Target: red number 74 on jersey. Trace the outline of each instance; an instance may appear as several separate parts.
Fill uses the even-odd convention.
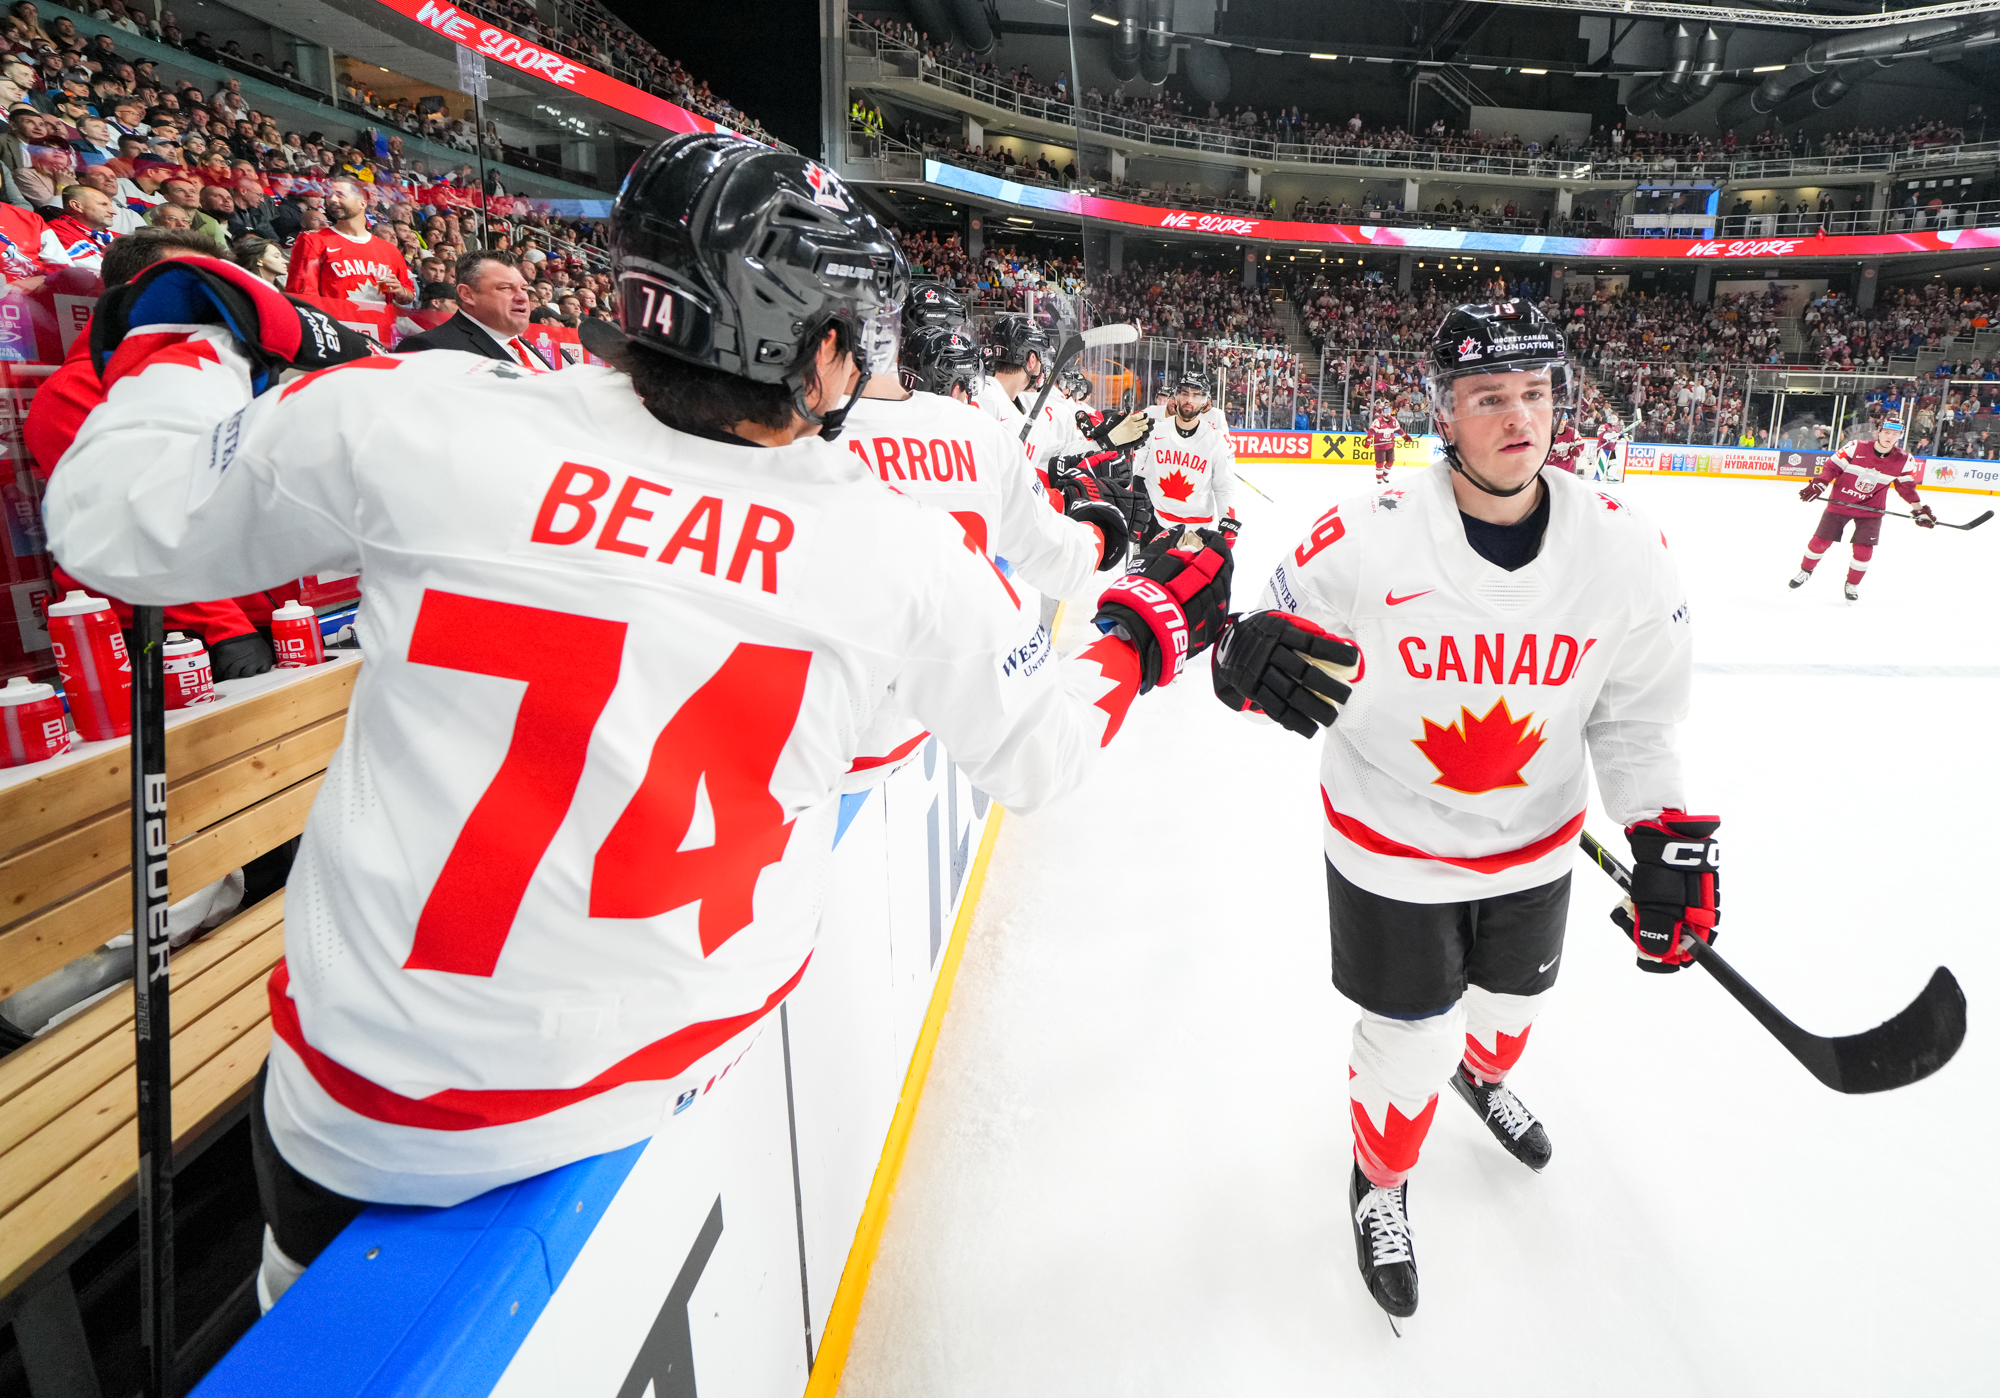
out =
[[[627,624],[427,589],[411,636],[411,662],[525,682],[506,756],[460,832],[420,915],[405,968],[491,976],[530,881],[569,809],[585,769],[591,735],[619,680]],[[811,652],[743,643],[736,646],[721,666],[666,723],[655,741],[646,775],[594,858],[588,912],[591,917],[644,919],[700,900],[698,928],[704,956],[749,924],[757,878],[785,852],[792,829],[768,786],[801,707]],[[493,646],[491,637],[533,633],[568,662],[555,674],[537,656]],[[715,824],[712,845],[682,852],[704,780]]]

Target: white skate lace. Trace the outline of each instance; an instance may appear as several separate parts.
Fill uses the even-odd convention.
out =
[[[1357,1223],[1369,1229],[1373,1261],[1377,1266],[1412,1261],[1411,1242],[1408,1220],[1403,1211],[1401,1188],[1373,1187],[1361,1201],[1355,1215]]]
[[[1535,1119],[1511,1092],[1503,1086],[1496,1086],[1491,1089],[1487,1104],[1487,1112],[1513,1140],[1519,1140],[1535,1123]]]

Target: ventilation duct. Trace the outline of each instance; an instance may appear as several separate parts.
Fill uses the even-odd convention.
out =
[[[1792,58],[1788,69],[1770,75],[1761,85],[1721,106],[1716,119],[1724,130],[1775,113],[1794,93],[1809,83],[1819,84],[1835,67],[1867,60],[1889,60],[1921,54],[1966,38],[1977,28],[1975,20],[1933,21],[1864,30],[1817,41]],[[1849,82],[1824,105],[1830,105],[1852,89]],[[1823,105],[1808,110],[1824,110]]]
[[[1142,42],[1142,72],[1146,81],[1155,86],[1163,84],[1169,73],[1172,62],[1172,34],[1173,0],[1145,0],[1146,22]]]
[[[1116,7],[1117,24],[1110,41],[1110,66],[1113,76],[1121,82],[1139,77],[1141,65],[1141,16],[1142,0],[1117,0]]]
[[[1635,91],[1626,103],[1627,114],[1634,116],[1644,116],[1657,110],[1665,103],[1676,102],[1687,84],[1696,59],[1698,44],[1696,31],[1688,23],[1676,23],[1666,27],[1666,36],[1670,41],[1671,57],[1664,75],[1645,84]]]
[[[983,0],[950,0],[959,38],[974,54],[982,56],[992,51],[998,43],[997,29]]]
[[[1184,72],[1195,93],[1202,98],[1219,104],[1229,96],[1231,84],[1231,76],[1224,51],[1197,41],[1190,46],[1184,57]]]
[[[1776,108],[1772,115],[1780,123],[1793,124],[1835,105],[1874,69],[1895,66],[1891,60],[1877,59],[1857,61],[1839,66],[1809,86],[1802,86]]]
[[[1724,63],[1729,34],[1707,26],[1702,33],[1693,70],[1687,82],[1676,95],[1664,96],[1652,111],[1659,117],[1672,116],[1704,100],[1713,91]]]

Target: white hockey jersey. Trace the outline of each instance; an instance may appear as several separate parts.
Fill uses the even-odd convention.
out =
[[[1023,445],[1024,453],[1046,485],[1046,463],[1049,458],[1068,452],[1088,449],[1090,443],[1077,428],[1074,420],[1075,408],[1059,391],[1053,389],[1038,413]],[[1040,394],[1040,389],[1031,389],[1018,399],[1011,397],[995,379],[988,377],[982,381],[978,402],[979,407],[1000,424],[1018,441],[1029,411]]]
[[[1003,561],[1016,580],[1058,600],[1076,597],[1086,590],[1102,557],[1101,538],[1094,529],[1058,513],[1015,436],[979,409],[936,394],[917,392],[902,400],[863,398],[853,404],[840,442],[872,473],[899,492],[948,512],[964,528],[967,545]],[[844,787],[850,791],[876,784],[912,757],[929,730],[900,704],[885,701],[863,735]]]
[[[1297,613],[1358,644],[1364,667],[1350,700],[1324,736],[1321,766],[1325,853],[1347,879],[1379,895],[1423,903],[1469,900],[1552,882],[1570,868],[1585,809],[1586,748],[1608,811],[1622,825],[1684,804],[1674,728],[1687,711],[1693,666],[1688,606],[1662,532],[1621,501],[1565,473],[1544,471],[1551,515],[1539,557],[1508,573],[1479,556],[1467,542],[1446,466],[1438,464],[1402,488],[1349,498],[1325,514],[1273,574],[1260,605]]]
[[[1164,523],[1178,525],[1208,525],[1232,513],[1235,490],[1235,457],[1229,432],[1204,413],[1191,434],[1184,434],[1172,416],[1157,420],[1150,435],[1134,455],[1134,474],[1145,480],[1156,516]]]
[[[436,1206],[652,1135],[682,1095],[723,1066],[804,974],[843,776],[891,689],[996,801],[1031,809],[1076,786],[1137,688],[1137,659],[1123,642],[1099,642],[1066,661],[953,519],[883,488],[854,452],[814,438],[769,451],[677,433],[648,415],[622,374],[589,366],[534,378],[498,361],[452,352],[361,360],[250,398],[246,366],[228,342],[204,330],[146,357],[142,337],[129,339],[46,499],[51,549],[84,584],[142,604],[236,595],[306,574],[360,571],[367,579],[356,630],[367,658],[289,883],[285,960],[272,978],[273,1044],[266,1107],[280,1152],[313,1179],[354,1198]]]

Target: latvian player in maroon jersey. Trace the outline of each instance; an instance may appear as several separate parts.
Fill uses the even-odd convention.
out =
[[[1397,438],[1403,435],[1388,399],[1377,400],[1375,415],[1369,423],[1368,434],[1374,449],[1375,475],[1377,483],[1386,484],[1390,478],[1389,474],[1393,461],[1393,453]]]
[[[1547,462],[1558,469],[1581,475],[1585,473],[1580,461],[1584,443],[1577,430],[1574,418],[1564,421],[1561,432],[1552,441]]]
[[[1833,487],[1830,498],[1790,587],[1796,590],[1810,579],[1825,552],[1840,539],[1852,521],[1851,561],[1843,591],[1848,602],[1858,601],[1858,591],[1879,537],[1890,488],[1911,506],[1911,516],[1921,528],[1935,528],[1936,520],[1932,508],[1920,502],[1911,474],[1912,460],[1902,448],[1903,426],[1900,416],[1893,411],[1877,425],[1872,441],[1855,440],[1836,453],[1799,495],[1805,502],[1820,499]]]

